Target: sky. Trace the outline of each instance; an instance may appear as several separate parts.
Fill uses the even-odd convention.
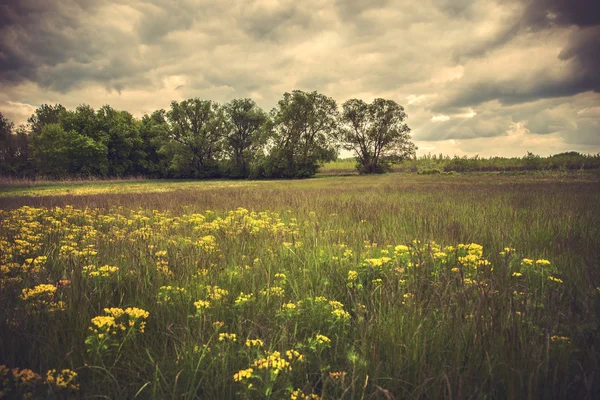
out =
[[[196,97],[223,103],[235,98],[250,97],[266,110],[273,108],[284,93],[297,89],[320,92],[335,99],[339,106],[348,99],[359,98],[369,102],[378,97],[395,100],[405,108],[418,154],[501,156],[523,156],[529,151],[543,156],[572,150],[591,154],[600,153],[600,0],[231,0],[227,1],[181,0],[126,1],[122,0],[1,0],[0,5],[0,112],[18,124],[23,123],[39,105],[60,103],[71,110],[83,102],[97,108],[105,104],[129,111],[137,117],[161,108],[168,109],[171,102]]]

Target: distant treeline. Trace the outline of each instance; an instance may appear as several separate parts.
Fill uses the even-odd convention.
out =
[[[36,110],[26,124],[16,128],[12,122],[0,114],[0,176],[25,178],[108,177],[139,176],[159,178],[300,178],[314,175],[322,163],[336,159],[340,147],[355,151],[361,173],[385,172],[394,163],[415,155],[415,147],[411,142],[403,108],[392,100],[375,99],[370,105],[356,98],[343,103],[341,113],[335,100],[322,94],[297,90],[285,94],[270,113],[265,112],[251,99],[236,99],[222,105],[212,101],[195,98],[179,102],[173,100],[169,110],[161,109],[137,119],[130,113],[106,105],[97,110],[85,104],[69,111],[61,105],[43,105]]]
[[[529,152],[523,157],[513,157],[509,158],[499,157],[482,158],[478,156],[470,157],[465,156],[461,157],[456,156],[452,157],[441,155],[426,155],[412,159],[407,159],[394,166],[394,171],[413,172],[424,174],[433,174],[445,172],[467,172],[506,171],[551,170],[575,170],[600,168],[600,154],[592,155],[581,154],[577,152],[568,152],[542,157]]]

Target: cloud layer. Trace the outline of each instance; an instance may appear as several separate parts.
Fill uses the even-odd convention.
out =
[[[369,101],[376,97],[392,98],[405,106],[420,152],[493,155],[522,155],[529,150],[543,155],[572,149],[590,153],[600,152],[600,6],[596,0],[423,0],[415,3],[396,0],[359,1],[355,0],[267,0],[255,1],[235,0],[228,2],[180,0],[129,1],[121,0],[9,0],[0,5],[0,111],[19,123],[24,121],[33,107],[43,103],[61,103],[70,109],[83,102],[99,107],[107,103],[138,115],[169,106],[169,102],[195,96],[224,102],[236,97],[252,97],[266,109],[272,108],[284,92],[295,89],[318,90],[342,102],[355,96]]]

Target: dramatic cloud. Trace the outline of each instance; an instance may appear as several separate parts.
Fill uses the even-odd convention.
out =
[[[224,102],[236,97],[252,97],[267,110],[273,107],[284,92],[295,89],[316,90],[335,98],[340,103],[355,96],[369,101],[377,97],[392,98],[405,106],[414,137],[422,153],[523,155],[527,151],[546,154],[569,150],[600,152],[600,141],[600,6],[596,0],[422,0],[416,3],[397,0],[360,1],[356,0],[235,0],[228,2],[201,0],[97,0],[9,0],[0,4],[0,112],[22,124],[33,109],[43,103],[60,103],[71,109],[83,102],[98,108],[107,103],[138,115],[169,106],[170,101],[198,97]]]

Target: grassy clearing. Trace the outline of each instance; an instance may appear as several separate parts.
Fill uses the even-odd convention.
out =
[[[231,182],[108,182],[70,186],[11,188],[0,197],[1,333],[0,359],[10,370],[1,368],[3,391],[16,398],[28,391],[38,397],[69,395],[120,398],[311,398],[410,398],[517,397],[596,398],[600,393],[599,369],[600,251],[600,178],[596,174],[428,176],[395,174],[373,177],[325,177],[302,181],[275,181],[228,186]]]
[[[70,195],[74,196],[108,194],[133,193],[160,193],[185,190],[208,190],[222,188],[232,188],[254,186],[270,182],[268,181],[237,181],[233,180],[223,181],[183,181],[124,179],[123,180],[71,181],[49,181],[4,185],[0,185],[0,197],[29,196],[35,197],[48,196]]]

